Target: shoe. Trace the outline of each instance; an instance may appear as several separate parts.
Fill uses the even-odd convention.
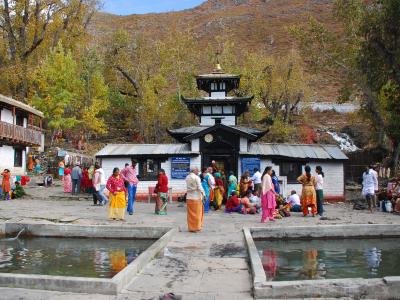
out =
[[[165,212],[159,212],[158,215],[167,215],[167,213]]]
[[[129,212],[129,215],[133,215],[133,212]]]
[[[270,219],[268,220],[274,222],[276,220],[274,219]]]

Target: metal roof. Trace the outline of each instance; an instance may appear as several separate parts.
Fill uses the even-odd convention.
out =
[[[96,157],[109,156],[124,156],[147,155],[164,155],[187,154],[195,154],[191,150],[189,144],[108,144],[101,150],[95,155]]]
[[[325,145],[315,144],[311,145],[301,144],[278,144],[256,143],[252,143],[249,152],[240,154],[270,156],[304,159],[329,160],[346,160],[349,158],[335,145]]]
[[[9,97],[3,96],[5,95],[0,94],[0,103],[5,103],[11,106],[14,106],[22,110],[29,112],[42,118],[44,117],[44,114],[40,111],[34,108],[33,107],[21,102]]]

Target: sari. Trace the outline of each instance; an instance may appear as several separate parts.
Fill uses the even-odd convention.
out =
[[[313,215],[317,214],[317,203],[315,187],[316,183],[316,180],[314,176],[312,176],[309,178],[305,175],[303,174],[297,178],[297,182],[298,181],[303,184],[302,185],[301,204],[303,210],[303,214],[304,216],[308,215],[308,207],[311,207],[311,210]]]
[[[210,187],[208,183],[208,176],[206,176],[202,179],[201,184],[203,189],[205,193],[204,209],[204,213],[208,213],[210,205],[210,199],[211,191]]]
[[[7,199],[11,198],[10,195],[11,188],[10,179],[11,175],[10,172],[4,171],[6,172],[1,173],[2,177],[3,175],[1,187],[3,195],[2,196],[3,200],[7,200]]]
[[[231,195],[233,191],[236,191],[238,182],[236,177],[234,175],[230,175],[228,181],[228,190],[227,197],[228,199]]]
[[[63,180],[64,190],[65,193],[71,193],[72,191],[72,187],[71,170],[68,168],[66,168],[64,172],[64,176]]]
[[[109,219],[116,219],[123,220],[125,215],[126,201],[126,189],[122,177],[120,176],[116,177],[112,176],[108,179],[106,187],[110,192],[110,203],[108,215]]]
[[[219,174],[220,173],[216,173],[216,186],[214,190],[214,200],[216,204],[216,209],[219,209],[222,205],[222,203],[224,195],[224,189],[223,182]]]

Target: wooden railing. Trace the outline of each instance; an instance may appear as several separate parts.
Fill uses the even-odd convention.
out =
[[[41,131],[20,126],[0,121],[0,139],[4,139],[8,141],[12,144],[20,144],[28,146],[41,146]]]

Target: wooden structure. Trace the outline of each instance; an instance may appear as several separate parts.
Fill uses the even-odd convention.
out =
[[[33,147],[38,148],[43,146],[42,125],[43,113],[28,105],[6,96],[0,95],[0,156],[3,158],[0,161],[0,168],[7,168],[11,170],[15,173],[21,174],[25,173],[26,156],[28,151],[28,147]]]

